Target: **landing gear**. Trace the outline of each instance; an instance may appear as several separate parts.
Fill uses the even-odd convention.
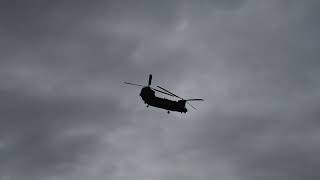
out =
[[[171,111],[167,111],[168,115],[170,112]]]
[[[149,106],[150,105],[145,106],[148,108]]]

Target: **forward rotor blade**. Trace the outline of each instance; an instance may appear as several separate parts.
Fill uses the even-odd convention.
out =
[[[180,97],[169,91],[159,86],[156,86],[159,88],[167,92],[173,96],[174,96],[183,100],[184,100],[184,99]]]
[[[152,80],[152,74],[149,75],[148,86],[152,85],[151,84]]]
[[[170,96],[174,96],[173,95],[166,92],[162,91],[152,88],[152,90],[165,94]]]
[[[137,86],[143,87],[143,85],[133,83],[125,82],[123,83],[127,84]]]
[[[186,103],[194,109],[197,109],[193,106],[188,102]]]
[[[188,99],[185,101],[205,101],[202,99]]]

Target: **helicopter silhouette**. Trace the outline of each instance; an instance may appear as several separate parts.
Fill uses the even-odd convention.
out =
[[[203,99],[186,99],[182,98],[171,92],[160,86],[156,86],[161,89],[156,89],[152,87],[151,86],[152,78],[152,74],[149,75],[148,85],[146,86],[138,84],[127,82],[123,82],[126,84],[142,87],[140,94],[141,97],[145,104],[147,104],[147,107],[151,106],[167,110],[167,111],[169,115],[170,111],[174,111],[178,112],[185,113],[188,111],[186,107],[186,103],[192,107],[192,108],[197,109],[188,102],[191,101],[203,101]],[[171,100],[164,98],[157,97],[155,94],[155,91],[170,96],[175,97],[179,99],[178,101]]]

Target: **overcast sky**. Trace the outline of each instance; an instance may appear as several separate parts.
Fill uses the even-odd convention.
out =
[[[320,178],[320,60],[320,17],[318,0],[204,0],[195,1],[179,0],[76,0],[27,0],[1,0],[0,5],[0,180],[195,180],[315,180]],[[141,89],[121,83],[125,81],[146,84],[149,73],[153,74],[153,85],[160,85],[185,98],[204,98],[205,102],[193,102],[197,110],[189,109],[187,114],[173,113],[167,114],[165,110],[145,106],[139,95]]]

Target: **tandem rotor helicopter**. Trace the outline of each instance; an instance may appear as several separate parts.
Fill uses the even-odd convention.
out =
[[[162,87],[158,86],[157,87],[161,89],[156,89],[152,87],[151,86],[152,76],[150,73],[148,82],[148,86],[127,82],[123,82],[126,84],[143,87],[142,88],[140,94],[141,97],[145,104],[147,104],[147,107],[151,106],[167,110],[168,114],[172,111],[176,111],[178,112],[185,113],[188,111],[186,107],[186,103],[192,107],[192,108],[197,109],[188,102],[191,101],[203,101],[203,99],[184,99],[178,96]],[[180,100],[176,101],[158,97],[155,95],[155,91],[174,97],[178,98]]]

